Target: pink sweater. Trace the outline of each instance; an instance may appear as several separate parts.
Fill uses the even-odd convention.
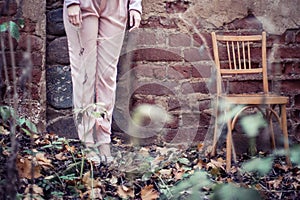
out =
[[[129,10],[136,10],[140,12],[141,14],[142,12],[142,6],[141,4],[142,0],[129,0]],[[68,6],[72,4],[80,4],[80,1],[82,0],[65,0],[66,6]]]

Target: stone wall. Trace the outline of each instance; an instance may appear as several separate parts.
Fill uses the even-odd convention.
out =
[[[46,0],[32,0],[20,1],[19,4],[14,1],[9,1],[8,7],[5,7],[8,1],[0,0],[0,9],[1,11],[0,24],[10,21],[10,20],[16,22],[18,18],[22,18],[24,21],[24,27],[20,29],[20,37],[19,41],[13,39],[13,57],[15,61],[17,80],[16,78],[18,97],[16,100],[18,101],[18,111],[20,115],[30,118],[37,124],[40,131],[44,133],[46,126],[46,96],[45,67],[46,35],[46,19],[45,10]],[[4,82],[5,78],[4,73],[3,60],[1,54],[0,64],[1,62],[1,103],[8,104],[12,100],[8,97],[12,93]],[[10,77],[10,86],[12,86],[12,58],[9,51],[8,34],[2,34],[5,42],[5,52],[8,69],[8,73]],[[25,53],[29,51],[29,55]],[[27,47],[29,43],[30,48]]]
[[[124,138],[128,138],[128,121],[134,108],[142,103],[158,104],[173,115],[175,120],[171,123],[161,127],[159,135],[154,134],[148,135],[151,139],[146,138],[144,142],[153,142],[157,139],[171,143],[186,141],[201,141],[210,133],[212,120],[211,113],[211,97],[215,90],[212,81],[213,74],[211,72],[213,68],[210,31],[248,33],[259,33],[263,30],[267,31],[268,47],[269,74],[272,78],[271,85],[272,89],[290,98],[288,109],[288,127],[290,136],[300,140],[300,54],[300,30],[298,22],[300,21],[299,4],[295,1],[280,0],[276,1],[222,0],[192,0],[188,1],[180,0],[169,1],[153,0],[143,0],[143,6],[144,10],[141,28],[135,32],[127,33],[119,64],[117,100],[113,124],[114,134],[122,134]],[[66,44],[66,39],[62,22],[62,1],[47,0],[47,114],[48,130],[57,133],[71,137],[76,137],[72,116],[72,89]],[[249,85],[248,81],[239,81],[231,87],[239,89]]]

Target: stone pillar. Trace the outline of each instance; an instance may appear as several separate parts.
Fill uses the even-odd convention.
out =
[[[69,138],[77,138],[77,135],[73,119],[72,110],[73,103],[72,100],[72,86],[70,69],[68,52],[67,41],[63,23],[63,1],[53,1],[49,0],[47,3],[47,60],[46,69],[47,91],[47,131]]]

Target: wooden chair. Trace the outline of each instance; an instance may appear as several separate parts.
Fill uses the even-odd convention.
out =
[[[231,168],[232,153],[236,162],[236,157],[232,137],[232,132],[236,124],[239,117],[246,112],[247,109],[254,109],[258,112],[261,112],[267,121],[271,132],[270,136],[272,147],[275,148],[275,139],[272,122],[274,118],[278,121],[282,130],[284,138],[284,147],[286,151],[286,159],[288,164],[290,165],[290,161],[288,156],[289,152],[289,148],[286,113],[286,105],[288,102],[288,97],[280,96],[269,92],[267,70],[266,33],[264,32],[260,35],[236,36],[222,35],[218,35],[214,32],[211,33],[212,38],[213,52],[216,69],[216,84],[217,88],[216,101],[215,123],[213,143],[212,156],[214,156],[216,151],[217,141],[221,131],[219,125],[220,118],[225,119],[227,124],[226,153],[226,169],[228,172]],[[246,80],[249,75],[253,78],[258,76],[257,80],[262,80],[262,91],[258,93],[235,94],[223,91],[221,86],[225,85],[229,89],[229,84],[231,79],[240,80],[241,77]],[[231,112],[233,108],[238,108],[237,111]],[[225,116],[220,113],[227,113]],[[225,108],[220,107],[225,105]]]

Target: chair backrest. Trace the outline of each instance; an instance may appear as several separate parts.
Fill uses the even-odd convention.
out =
[[[240,75],[261,74],[263,82],[263,93],[269,93],[268,84],[267,71],[266,48],[266,33],[264,32],[260,35],[222,35],[218,35],[214,32],[211,32],[212,39],[214,59],[216,67],[217,73],[217,93],[220,94],[222,93],[222,78],[230,77]]]

